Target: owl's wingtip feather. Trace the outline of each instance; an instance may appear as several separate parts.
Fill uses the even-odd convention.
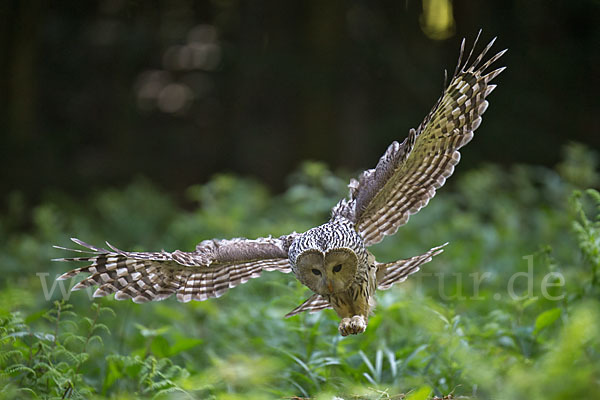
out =
[[[56,280],[65,280],[70,278],[75,275],[77,275],[72,272],[74,271],[70,271],[63,274],[56,278]],[[60,259],[55,259],[58,261],[60,261]]]

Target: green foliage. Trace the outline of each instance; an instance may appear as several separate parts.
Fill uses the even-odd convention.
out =
[[[74,282],[55,282],[55,277],[71,266],[47,261],[62,254],[49,245],[66,245],[73,234],[98,245],[108,238],[117,246],[132,249],[190,249],[200,240],[216,237],[279,235],[294,230],[300,231],[325,221],[331,207],[346,191],[347,177],[340,178],[321,163],[306,163],[291,177],[289,189],[276,197],[255,181],[221,174],[206,184],[191,187],[186,195],[198,207],[190,211],[181,210],[174,201],[143,180],[122,189],[94,193],[81,202],[54,194],[29,211],[18,194],[11,195],[7,214],[0,216],[0,262],[3,268],[0,298],[0,398],[198,398],[255,399],[291,397],[373,399],[418,399],[454,397],[543,400],[583,397],[600,389],[600,325],[598,276],[600,265],[600,193],[580,185],[598,182],[594,152],[574,145],[556,170],[520,165],[505,169],[490,164],[464,174],[441,191],[433,201],[396,234],[372,249],[381,262],[411,256],[449,240],[447,250],[405,283],[379,295],[377,308],[364,335],[343,338],[337,334],[337,318],[332,310],[283,319],[283,315],[309,295],[295,280],[274,272],[234,289],[218,300],[180,304],[173,300],[141,305],[109,299],[93,299],[89,290],[69,294]]]
[[[55,398],[63,398],[67,396],[74,398],[88,398],[92,388],[84,382],[80,369],[90,356],[94,342],[102,343],[102,338],[96,333],[102,330],[108,331],[108,327],[97,320],[101,313],[114,314],[110,308],[101,307],[97,304],[92,304],[93,319],[86,317],[80,317],[72,311],[73,307],[61,301],[55,301],[55,307],[43,313],[36,313],[23,320],[18,312],[6,313],[0,320],[0,359],[2,363],[1,379],[5,381],[5,386],[1,393],[7,398],[19,395],[30,395],[34,397]],[[40,318],[41,316],[54,328],[51,332],[33,331],[28,324]]]
[[[595,206],[598,211],[598,215],[594,220],[590,221],[585,214],[583,200],[583,194],[579,191],[574,192],[572,198],[573,209],[578,214],[578,219],[572,222],[572,226],[577,236],[579,246],[583,254],[591,265],[592,273],[591,285],[594,287],[598,285],[598,275],[600,272],[600,192],[590,189],[585,192],[595,204]]]

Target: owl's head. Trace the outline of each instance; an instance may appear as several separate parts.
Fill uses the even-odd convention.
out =
[[[348,289],[354,280],[358,267],[358,259],[355,253],[351,250],[347,248],[339,248],[329,250],[324,253],[315,249],[308,250],[300,254],[296,260],[295,270],[298,280],[317,294],[326,295],[342,292]]]

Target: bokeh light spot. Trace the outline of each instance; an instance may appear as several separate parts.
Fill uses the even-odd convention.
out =
[[[163,88],[160,93],[157,100],[157,104],[160,110],[167,113],[177,113],[185,110],[192,98],[192,91],[186,86],[179,83],[171,83]]]

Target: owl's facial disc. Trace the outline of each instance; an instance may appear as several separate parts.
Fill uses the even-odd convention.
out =
[[[310,250],[298,256],[296,263],[297,277],[302,283],[318,294],[325,295],[337,293],[347,290],[356,275],[358,261],[356,255],[349,249],[342,248],[328,251],[324,256],[322,252],[315,250]]]
[[[344,248],[329,250],[325,255],[324,264],[327,274],[332,285],[332,293],[342,292],[348,289],[356,276],[358,265],[358,260],[356,255],[353,251]]]

